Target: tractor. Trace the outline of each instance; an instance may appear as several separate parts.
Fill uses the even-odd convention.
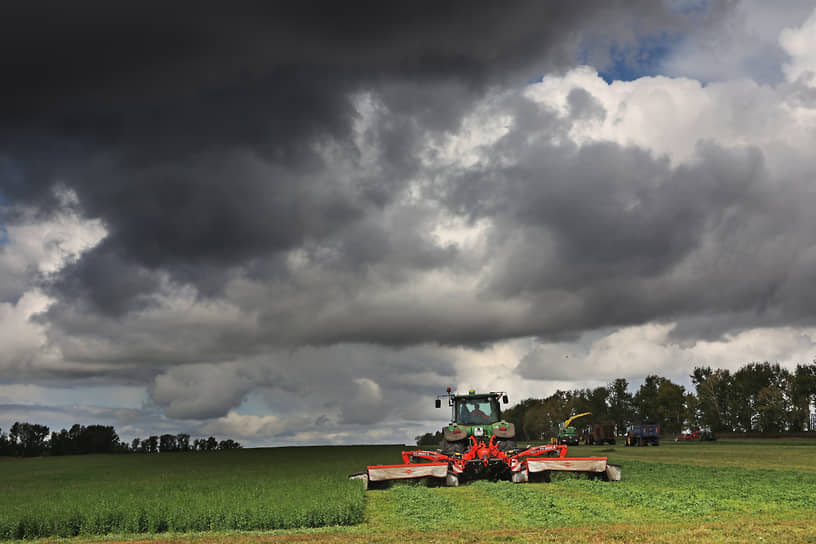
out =
[[[578,414],[571,417],[559,425],[559,432],[557,438],[553,438],[551,442],[556,444],[573,445],[579,445],[579,434],[576,428],[569,425],[574,421],[574,420],[591,414],[591,412],[586,412],[584,413]]]
[[[448,405],[452,408],[451,423],[442,429],[443,438],[440,444],[440,452],[450,456],[462,455],[469,446],[471,437],[481,439],[495,437],[496,448],[504,452],[514,452],[517,448],[515,438],[515,429],[513,423],[502,420],[499,399],[505,404],[509,403],[508,396],[504,393],[491,392],[477,395],[474,389],[470,389],[467,395],[454,395],[449,390],[447,395]],[[441,408],[442,398],[437,398],[435,402],[436,408]]]
[[[500,403],[508,404],[507,394],[500,392],[478,393],[472,389],[466,394],[457,396],[449,387],[446,394],[438,397],[434,405],[440,409],[444,398],[452,410],[450,423],[444,429],[439,451],[414,450],[402,452],[402,464],[368,466],[365,471],[350,475],[350,478],[365,480],[366,489],[389,483],[395,480],[428,479],[451,486],[478,479],[507,480],[518,483],[534,480],[548,481],[552,471],[578,472],[606,480],[619,481],[621,476],[620,466],[607,463],[607,457],[566,457],[567,446],[558,444],[519,448],[516,443],[514,425],[501,417]]]

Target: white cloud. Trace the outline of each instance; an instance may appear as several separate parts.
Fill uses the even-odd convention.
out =
[[[34,368],[54,369],[60,364],[60,355],[58,351],[48,346],[45,332],[45,328],[42,324],[32,321],[32,317],[47,309],[52,300],[41,292],[34,290],[25,293],[15,304],[9,303],[0,303],[0,371],[11,376],[15,374],[24,375],[29,369]]]
[[[809,81],[811,86],[816,86],[816,9],[814,9],[809,18],[797,27],[791,27],[783,29],[779,36],[779,43],[791,59],[782,66],[788,81],[795,81],[804,75]]]
[[[204,433],[220,436],[244,439],[255,439],[272,438],[286,430],[289,426],[296,425],[292,418],[283,419],[274,415],[268,415],[262,416],[242,414],[231,411],[225,416],[214,420],[201,427]]]
[[[688,345],[670,337],[676,323],[636,325],[616,330],[597,338],[586,338],[570,343],[539,343],[524,356],[515,371],[530,379],[576,383],[591,379],[605,384],[616,378],[641,379],[650,374],[656,374],[688,383],[688,376],[696,365],[735,370],[747,363],[767,361],[780,364],[791,370],[798,364],[810,364],[816,353],[816,329],[787,327],[749,329],[715,340],[701,340]]]
[[[89,220],[80,216],[74,209],[76,194],[59,188],[55,193],[63,207],[48,218],[24,211],[12,222],[5,222],[9,240],[0,247],[0,339],[0,371],[5,371],[11,378],[23,379],[30,374],[58,372],[66,369],[59,349],[49,344],[46,325],[33,319],[44,312],[55,301],[38,288],[38,282],[59,272],[63,267],[79,258],[81,254],[97,245],[108,234],[99,220]]]
[[[562,76],[548,76],[541,83],[528,87],[527,95],[541,105],[554,109],[565,119],[569,118],[567,98],[572,89],[584,89],[599,102],[606,112],[605,118],[573,119],[569,134],[576,144],[604,141],[646,149],[658,156],[668,156],[675,165],[694,160],[700,141],[714,141],[725,147],[756,145],[766,153],[772,166],[782,167],[790,159],[779,155],[787,151],[802,153],[800,160],[808,157],[816,142],[813,119],[793,107],[796,98],[786,86],[768,87],[749,80],[730,81],[705,85],[688,78],[646,77],[630,82],[616,81],[608,85],[591,67],[579,67]]]
[[[52,274],[60,270],[67,264],[76,260],[82,253],[95,246],[106,237],[107,231],[99,220],[91,220],[83,218],[70,208],[65,208],[48,218],[42,218],[35,215],[24,217],[22,221],[5,224],[8,234],[8,241],[0,252],[0,271],[5,275],[13,275],[28,274],[33,270],[46,274]]]
[[[764,0],[741,0],[733,3],[707,3],[718,17],[702,21],[699,27],[691,31],[669,50],[668,56],[661,62],[661,73],[672,76],[689,77],[705,82],[746,79],[751,79],[764,83],[775,83],[781,80],[780,61],[785,57],[778,44],[779,31],[802,21],[813,9],[813,0],[786,0],[782,2],[768,2]]]

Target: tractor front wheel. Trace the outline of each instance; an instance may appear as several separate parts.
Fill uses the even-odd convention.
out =
[[[506,440],[497,440],[496,445],[500,451],[506,452],[517,449],[517,445],[515,440],[510,439]]]

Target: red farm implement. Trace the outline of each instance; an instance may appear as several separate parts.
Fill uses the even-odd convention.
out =
[[[518,483],[530,481],[549,481],[550,472],[561,471],[585,473],[592,477],[610,481],[619,481],[621,473],[620,466],[607,463],[607,457],[566,457],[567,445],[547,445],[531,447],[518,451],[503,451],[496,443],[495,436],[491,436],[487,442],[471,435],[469,447],[466,451],[450,455],[440,452],[418,450],[402,452],[403,464],[368,466],[366,471],[349,476],[364,480],[367,489],[397,480],[429,478],[448,486],[457,486],[461,483],[476,479],[509,480]]]
[[[403,464],[367,466],[366,471],[349,476],[364,480],[367,488],[398,480],[426,478],[452,487],[476,479],[507,480],[519,483],[535,480],[549,481],[550,472],[563,471],[585,473],[592,477],[615,481],[620,480],[621,467],[607,463],[607,457],[566,457],[567,446],[554,444],[521,449],[516,446],[514,424],[502,418],[500,405],[509,403],[507,395],[501,392],[478,393],[472,389],[466,394],[455,394],[448,388],[446,394],[438,397],[435,402],[436,408],[441,408],[443,397],[451,409],[451,422],[443,428],[439,451],[402,451]]]
[[[706,427],[707,428],[698,429],[694,431],[682,433],[679,435],[675,436],[674,440],[675,442],[682,441],[712,441],[716,440],[716,439],[710,428]]]

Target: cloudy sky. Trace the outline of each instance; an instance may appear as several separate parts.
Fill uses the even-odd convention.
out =
[[[635,387],[653,372],[686,385],[695,364],[734,369],[747,362],[811,363],[816,355],[816,8],[816,2],[599,0],[582,2],[338,2],[247,3],[237,17],[214,3],[191,10],[154,3],[39,2],[0,7],[0,63],[4,70],[0,111],[0,429],[20,419],[60,428],[76,423],[114,425],[124,439],[174,431],[234,438],[247,445],[402,442],[442,425],[449,414],[433,409],[433,398],[446,387],[506,390],[513,401],[549,395],[559,388],[594,387],[623,376]]]

